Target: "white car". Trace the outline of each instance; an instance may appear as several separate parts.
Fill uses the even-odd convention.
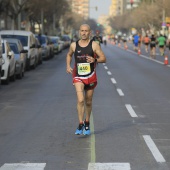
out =
[[[20,44],[20,40],[16,39],[6,39],[8,42],[12,51],[14,52],[14,56],[16,61],[16,66],[15,71],[17,78],[22,79],[24,75],[25,69],[26,59],[26,55],[25,55],[28,51],[23,49]]]
[[[14,54],[10,47],[8,42],[6,41],[8,40],[3,40],[2,38],[2,65],[1,78],[1,82],[7,84],[9,84],[10,78],[13,81],[15,81],[16,76],[15,71],[16,65],[16,61],[14,57]]]
[[[1,36],[0,39],[0,78],[1,80],[1,74],[2,62],[2,47]],[[1,82],[2,81],[0,81],[0,82]]]
[[[2,38],[6,38],[19,39],[21,42],[25,50],[28,50],[27,63],[27,69],[29,70],[31,66],[34,69],[36,66],[37,59],[35,45],[35,38],[32,32],[28,31],[12,30],[2,30],[4,31],[0,31],[0,34]]]

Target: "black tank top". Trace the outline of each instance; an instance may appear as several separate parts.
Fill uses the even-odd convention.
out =
[[[76,44],[76,48],[74,54],[75,62],[76,76],[81,76],[85,77],[88,76],[94,72],[95,67],[95,63],[89,63],[86,61],[86,57],[89,56],[93,57],[94,59],[95,57],[92,47],[92,39],[86,47],[80,47],[79,43],[78,42],[77,40]],[[82,73],[79,72],[83,71],[82,72]]]

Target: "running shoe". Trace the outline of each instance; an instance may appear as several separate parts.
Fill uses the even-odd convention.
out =
[[[79,124],[78,128],[76,130],[75,134],[78,135],[82,135],[83,134],[84,124]]]
[[[84,127],[83,134],[86,135],[90,135],[91,134],[90,129],[90,123],[85,121],[84,122]]]

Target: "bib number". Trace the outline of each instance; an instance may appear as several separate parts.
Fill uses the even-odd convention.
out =
[[[90,73],[91,72],[90,63],[78,63],[77,66],[78,71],[78,75],[86,75]]]

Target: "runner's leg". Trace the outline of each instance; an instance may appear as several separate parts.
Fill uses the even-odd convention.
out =
[[[84,84],[81,82],[77,82],[73,85],[75,85],[75,87],[77,95],[77,107],[78,115],[79,123],[82,123],[83,122],[84,114]]]
[[[85,117],[86,121],[90,122],[88,121],[90,121],[90,117],[92,109],[92,99],[93,97],[94,89],[88,89],[90,90],[86,90],[85,93],[85,101],[86,109],[85,107],[86,111],[86,119]]]

